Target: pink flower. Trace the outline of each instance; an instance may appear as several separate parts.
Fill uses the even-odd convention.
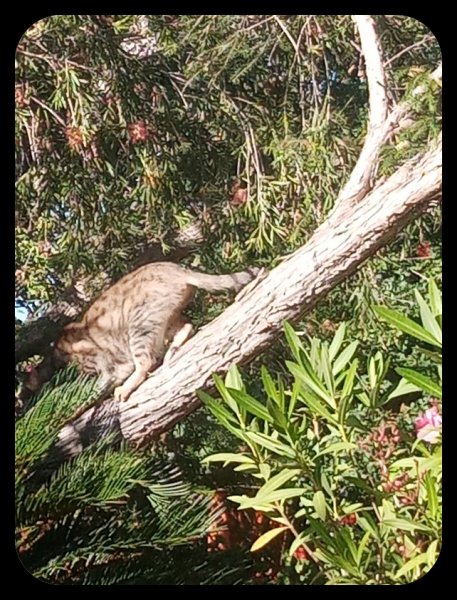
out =
[[[426,410],[424,414],[415,419],[415,425],[417,438],[432,443],[437,443],[441,430],[442,422],[442,418],[436,406],[433,406]]]

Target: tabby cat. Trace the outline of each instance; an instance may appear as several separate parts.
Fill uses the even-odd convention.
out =
[[[258,269],[254,268],[241,272],[224,275],[211,275],[192,271],[171,262],[158,262],[143,266],[123,277],[104,292],[93,302],[80,321],[67,324],[49,356],[29,373],[25,386],[29,391],[35,391],[52,376],[55,370],[70,362],[76,362],[82,372],[99,376],[103,389],[115,387],[114,395],[117,400],[126,400],[131,394],[146,378],[148,374],[160,365],[168,348],[166,360],[187,340],[193,330],[181,313],[191,301],[197,287],[212,292],[227,290],[238,291],[258,274]]]

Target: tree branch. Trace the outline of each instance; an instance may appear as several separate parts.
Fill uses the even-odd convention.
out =
[[[291,255],[260,282],[253,282],[251,289],[247,291],[219,317],[202,329],[180,349],[167,366],[159,368],[124,404],[108,400],[100,407],[90,409],[60,432],[59,450],[67,454],[74,454],[80,451],[84,443],[116,431],[121,438],[137,444],[144,444],[172,426],[200,405],[194,390],[211,388],[213,373],[223,374],[232,363],[245,364],[268,347],[281,331],[284,320],[297,321],[342,280],[354,272],[358,266],[395,236],[397,232],[441,195],[441,141],[436,147],[408,162],[367,196],[363,203],[345,205],[339,213],[339,219],[326,220],[316,231],[308,243]]]
[[[398,104],[388,114],[387,107],[386,80],[382,60],[382,51],[379,38],[376,33],[373,19],[365,15],[357,15],[352,18],[358,27],[362,51],[365,59],[369,96],[369,118],[367,135],[362,149],[356,164],[348,180],[340,192],[334,206],[334,211],[339,212],[340,207],[348,203],[356,203],[362,200],[365,195],[373,186],[381,152],[384,145],[391,136],[393,132],[397,133],[412,122],[407,118],[411,109],[409,102],[402,102]],[[429,77],[436,81],[441,81],[441,65],[439,65]],[[426,89],[426,85],[420,85],[412,92],[412,96],[423,94]]]
[[[365,59],[369,96],[369,118],[367,135],[358,160],[349,179],[341,191],[337,203],[348,199],[356,204],[368,191],[378,163],[379,156],[384,140],[383,127],[387,117],[387,105],[386,82],[382,59],[382,51],[379,38],[376,33],[373,18],[367,15],[357,15],[352,17],[358,28],[362,51]]]

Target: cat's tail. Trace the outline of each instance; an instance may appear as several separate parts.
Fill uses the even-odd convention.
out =
[[[186,279],[189,284],[210,292],[215,292],[227,290],[232,290],[237,292],[256,277],[260,270],[258,267],[249,267],[246,271],[222,275],[214,275],[191,271],[186,271]]]

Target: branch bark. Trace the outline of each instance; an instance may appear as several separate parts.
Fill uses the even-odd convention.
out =
[[[120,437],[135,444],[144,444],[172,426],[200,405],[194,390],[211,388],[212,373],[225,373],[232,362],[243,365],[260,353],[280,334],[284,320],[296,321],[307,312],[335,286],[355,271],[358,266],[396,235],[398,231],[441,196],[441,141],[436,147],[404,165],[393,175],[371,192],[363,202],[355,205],[348,203],[339,213],[339,219],[326,220],[316,231],[308,243],[291,255],[260,282],[255,282],[218,318],[206,326],[181,348],[166,367],[160,367],[124,404],[108,400],[99,407],[90,409],[60,432],[59,448],[66,454],[76,454],[87,440],[95,439],[116,431]]]

